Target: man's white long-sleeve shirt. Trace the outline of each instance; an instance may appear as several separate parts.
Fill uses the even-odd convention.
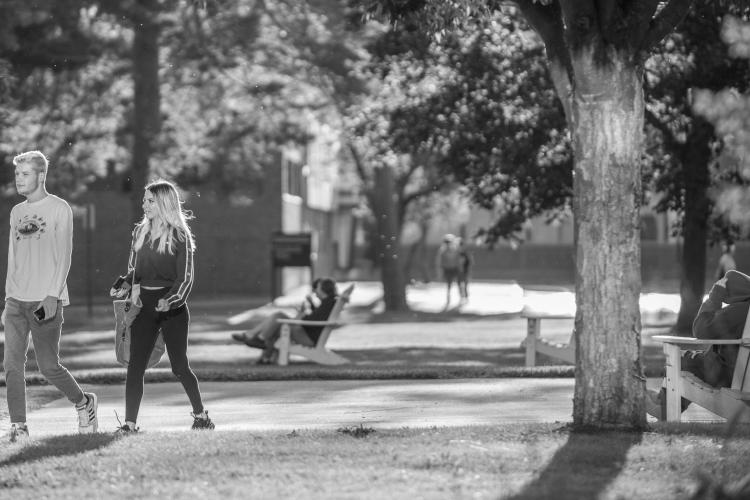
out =
[[[68,290],[66,282],[71,263],[73,230],[73,217],[71,208],[66,201],[54,195],[48,195],[41,200],[31,203],[27,201],[18,204],[11,209],[7,276],[6,281],[6,298],[14,298],[21,301],[40,301],[49,296],[58,297],[65,306],[69,304]]]

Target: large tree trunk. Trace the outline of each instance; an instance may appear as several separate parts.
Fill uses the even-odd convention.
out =
[[[644,106],[641,76],[622,53],[613,52],[607,56],[608,63],[603,64],[601,56],[595,59],[593,51],[584,49],[574,54],[573,65],[575,88],[573,107],[573,137],[575,152],[575,176],[574,180],[576,237],[576,379],[573,414],[574,426],[581,428],[645,428],[646,417],[643,399],[645,384],[640,356],[641,332],[639,297],[641,286],[639,212],[641,197],[641,174],[639,166],[643,138]]]
[[[708,196],[710,149],[709,143],[713,133],[713,127],[701,117],[694,117],[692,127],[686,141],[686,146],[681,158],[683,172],[684,192],[683,242],[680,263],[681,278],[680,291],[681,302],[674,333],[682,335],[692,335],[692,324],[700,307],[705,290],[706,248],[710,202]]]
[[[155,148],[161,128],[159,76],[159,26],[156,20],[156,12],[149,16],[136,15],[134,21],[134,35],[132,51],[132,72],[134,83],[134,103],[132,160],[130,178],[131,198],[136,219],[140,215],[143,191],[150,172],[150,160]],[[149,0],[142,0],[137,3],[147,8]]]
[[[381,264],[381,278],[383,286],[385,307],[386,311],[403,311],[408,309],[406,301],[404,271],[399,255],[400,251],[399,239],[400,231],[398,224],[394,178],[391,169],[387,167],[379,167],[374,169],[374,188],[371,194],[371,202],[376,218],[378,258]]]

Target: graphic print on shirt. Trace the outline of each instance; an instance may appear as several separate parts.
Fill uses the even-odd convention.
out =
[[[46,221],[42,217],[35,215],[26,215],[19,219],[16,225],[16,240],[35,238],[35,239],[39,239],[44,232],[46,231],[47,225]]]

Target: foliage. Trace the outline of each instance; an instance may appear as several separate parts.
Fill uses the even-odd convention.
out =
[[[160,30],[160,66],[162,131],[155,144],[156,150],[151,175],[171,177],[188,188],[201,184],[229,194],[242,193],[251,199],[263,187],[262,168],[277,163],[279,149],[283,144],[307,142],[311,123],[331,120],[329,89],[324,84],[319,65],[336,66],[343,72],[350,57],[347,46],[325,29],[323,15],[295,2],[264,3],[247,0],[234,0],[226,2],[155,2]],[[45,2],[50,12],[7,9],[15,16],[0,21],[11,25],[7,31],[29,33],[36,29],[65,34],[65,29],[77,29],[76,46],[71,46],[68,65],[56,64],[54,60],[41,61],[39,67],[31,67],[26,55],[43,51],[56,40],[26,36],[0,40],[0,71],[7,67],[7,78],[1,79],[7,96],[2,102],[0,152],[7,157],[27,147],[46,151],[56,166],[50,177],[51,188],[70,195],[83,190],[87,182],[107,175],[107,164],[123,175],[130,167],[133,94],[129,55],[133,24],[142,13],[136,2],[66,0],[57,4]],[[54,32],[48,25],[58,9],[67,8],[66,25]],[[71,44],[58,43],[60,50]]]
[[[715,125],[717,135],[723,139],[725,146],[718,163],[719,168],[725,171],[725,175],[733,175],[747,183],[750,179],[750,96],[745,89],[729,88],[718,90],[707,88],[700,88],[695,91],[693,106],[695,112],[704,116]],[[717,209],[732,223],[740,226],[745,236],[750,233],[750,220],[747,215],[750,204],[750,195],[747,189],[741,186],[724,186],[717,200]],[[724,20],[722,31],[722,39],[727,43],[730,56],[735,58],[750,59],[750,22],[728,14]]]
[[[131,91],[122,81],[124,70],[122,63],[115,56],[120,35],[116,27],[84,7],[84,2],[67,1],[58,3],[49,2],[44,9],[31,9],[19,4],[8,32],[16,35],[4,38],[0,55],[8,72],[0,133],[0,156],[5,162],[23,150],[40,149],[46,153],[52,166],[48,183],[51,189],[74,195],[84,187],[87,180],[104,173],[107,160],[120,158],[123,152],[118,140],[126,101]],[[4,195],[15,193],[9,188],[10,174],[5,170],[0,180],[6,187]]]
[[[376,42],[371,48],[375,53],[372,60],[364,61],[355,68],[354,76],[361,81],[369,82],[369,92],[346,109],[344,121],[350,143],[359,153],[362,167],[360,174],[365,191],[375,189],[373,168],[388,168],[394,171],[399,188],[400,214],[402,221],[410,203],[450,187],[451,179],[435,175],[433,151],[407,145],[398,151],[393,148],[393,117],[401,109],[434,91],[436,82],[443,76],[423,61],[411,56],[393,55],[376,52],[386,47]],[[409,39],[391,31],[385,35],[389,49],[398,44],[403,52]]]
[[[686,169],[696,168],[690,164],[690,142],[703,139],[710,142],[705,146],[714,152],[712,162],[716,164],[707,180],[714,186],[728,183],[735,184],[742,181],[716,163],[716,156],[722,149],[722,144],[713,132],[705,138],[694,132],[700,126],[701,116],[694,113],[692,102],[695,88],[717,91],[728,85],[740,89],[746,88],[750,79],[750,67],[743,61],[734,61],[726,56],[726,50],[719,37],[720,19],[708,7],[695,7],[674,33],[670,35],[646,64],[647,128],[649,132],[649,144],[644,165],[646,182],[651,182],[659,203],[655,203],[658,211],[671,210],[684,215],[685,203],[692,202],[685,197],[686,183],[690,177]],[[713,218],[710,225],[712,238],[716,239],[732,231],[717,214]],[[711,211],[711,207],[706,207],[706,215]],[[700,90],[695,95],[702,95]]]
[[[440,169],[465,187],[474,203],[495,213],[494,224],[482,232],[486,241],[493,243],[500,237],[520,239],[522,226],[533,217],[547,212],[551,220],[568,214],[572,186],[572,160],[565,125],[565,118],[548,77],[541,41],[520,19],[516,9],[507,8],[487,18],[468,20],[428,47],[425,63],[431,65],[421,83],[432,88],[433,92],[417,91],[412,101],[394,111],[390,132],[391,144],[397,150],[405,150],[414,144],[431,154],[432,160]]]
[[[324,97],[309,77],[312,66],[305,63],[302,51],[328,34],[315,30],[316,21],[305,8],[282,2],[272,5],[240,0],[223,5],[221,9],[206,9],[191,7],[173,15],[173,25],[165,33],[165,58],[168,62],[163,72],[163,93],[166,113],[162,170],[167,175],[176,175],[183,185],[209,184],[224,192],[253,193],[262,187],[262,167],[276,161],[279,146],[287,142],[304,143],[308,138],[310,124],[325,105]]]

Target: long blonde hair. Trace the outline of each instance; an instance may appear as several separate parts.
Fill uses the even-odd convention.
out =
[[[157,252],[174,254],[175,240],[182,242],[188,241],[190,251],[195,251],[195,243],[193,235],[188,225],[187,220],[194,218],[191,212],[184,210],[176,186],[167,180],[157,180],[148,184],[145,189],[153,194],[155,202],[155,213],[152,220],[148,219],[145,214],[141,222],[137,224],[136,233],[135,250],[138,251],[143,245],[148,234],[149,240],[148,244],[152,246],[158,241]]]

